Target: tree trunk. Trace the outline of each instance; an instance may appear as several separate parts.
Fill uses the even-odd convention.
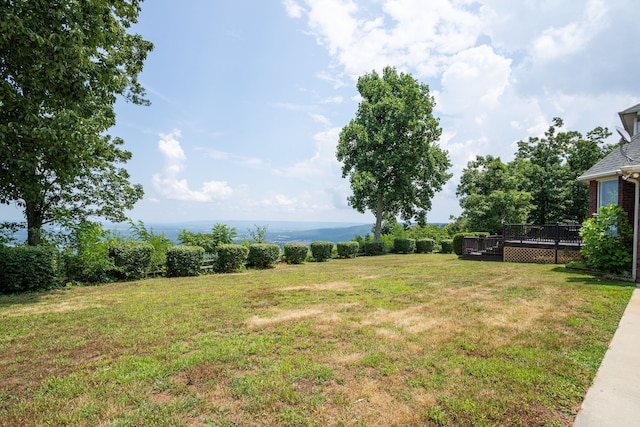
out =
[[[25,211],[27,222],[28,235],[27,242],[28,246],[38,246],[41,242],[41,231],[43,223],[43,217],[41,207],[38,203],[30,202],[26,202]]]
[[[374,240],[380,240],[381,232],[381,228],[383,216],[383,211],[384,205],[383,196],[379,196],[376,209],[376,220],[374,232]]]

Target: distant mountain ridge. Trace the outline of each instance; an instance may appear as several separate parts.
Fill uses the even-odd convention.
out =
[[[368,234],[372,235],[373,224],[367,224],[348,222],[320,222],[286,221],[210,220],[205,221],[189,221],[177,223],[156,223],[150,222],[144,224],[147,229],[157,233],[163,233],[177,245],[179,231],[185,229],[197,233],[209,233],[215,224],[220,223],[236,229],[237,235],[236,242],[241,242],[245,239],[250,240],[249,230],[255,231],[256,227],[267,227],[266,238],[271,243],[283,244],[291,242],[308,243],[315,241],[329,241],[334,243],[353,240],[356,235],[363,237]],[[130,234],[129,223],[104,223],[104,229],[126,236]],[[26,230],[22,230],[15,234],[18,243],[25,242],[27,235]]]

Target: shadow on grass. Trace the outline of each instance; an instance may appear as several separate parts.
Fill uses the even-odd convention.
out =
[[[576,283],[578,282],[592,285],[605,286],[627,287],[632,288],[636,288],[636,283],[627,278],[604,275],[590,271],[583,270],[564,267],[565,266],[557,266],[551,271],[565,273],[571,273],[574,277],[568,277],[567,282],[572,283]]]
[[[22,305],[37,304],[47,297],[53,295],[63,293],[67,288],[55,288],[51,289],[9,294],[0,294],[0,308]]]

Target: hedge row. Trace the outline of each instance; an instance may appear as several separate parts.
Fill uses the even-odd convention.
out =
[[[117,273],[121,279],[128,280],[137,280],[145,277],[145,273],[151,261],[154,250],[152,244],[130,241],[125,242],[120,242],[115,244],[109,248],[109,255],[113,260]]]
[[[20,292],[42,290],[54,287],[58,271],[58,253],[55,249],[42,247],[24,247],[0,247],[0,293],[16,293]]]
[[[426,239],[420,239],[416,240],[416,252],[419,253],[431,253],[434,251],[436,242],[432,239],[428,239],[424,238]]]
[[[357,241],[351,241],[347,242],[337,242],[337,254],[339,258],[353,258],[357,256],[361,247]]]
[[[214,270],[219,273],[231,273],[236,272],[244,268],[249,254],[249,250],[246,246],[233,244],[224,244],[218,246],[217,253],[217,258],[214,263]]]
[[[60,257],[56,249],[37,247],[0,247],[0,293],[11,293],[44,289],[55,286],[57,277],[61,277]],[[217,256],[212,266],[214,271],[222,273],[236,272],[247,266],[265,268],[276,264],[280,257],[280,247],[274,244],[252,244],[248,247],[243,245],[228,244],[219,246]],[[153,252],[153,246],[147,243],[135,242],[119,242],[109,246],[107,259],[112,267],[105,265],[105,274],[122,279],[133,280],[143,278],[150,263]],[[174,246],[167,249],[166,258],[166,273],[167,277],[194,276],[200,274],[206,250],[198,246]],[[318,262],[326,261],[332,257],[334,247],[332,242],[324,241],[317,241],[308,246],[300,243],[289,243],[284,246],[283,261],[293,265],[305,262],[311,253],[312,259]],[[366,256],[383,255],[386,251],[384,242],[370,240],[359,243],[355,241],[337,243],[337,256],[341,258],[353,258],[363,251]],[[421,239],[395,238],[393,251],[397,253],[429,253],[434,250],[435,241],[431,239]],[[451,253],[454,249],[457,239],[441,241],[442,253]],[[67,265],[66,270],[73,266]]]
[[[166,273],[168,277],[196,276],[200,273],[200,269],[204,259],[205,250],[201,247],[197,246],[172,246],[167,251],[167,268]]]
[[[250,244],[247,262],[248,266],[259,268],[266,268],[272,266],[277,263],[280,257],[280,247],[276,244],[267,244],[264,243],[260,244]]]

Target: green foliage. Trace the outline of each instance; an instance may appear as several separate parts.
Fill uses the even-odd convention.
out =
[[[337,246],[337,251],[338,257],[343,258],[355,258],[360,250],[360,244],[356,241],[350,241],[348,242],[338,242],[336,246]]]
[[[485,232],[460,232],[462,233],[457,233],[453,236],[452,243],[453,247],[452,248],[453,253],[459,256],[461,255],[463,251],[464,237],[483,236],[487,236],[491,233]]]
[[[576,178],[608,153],[613,148],[603,143],[611,134],[607,129],[598,127],[587,133],[586,139],[577,131],[557,132],[564,124],[562,119],[556,117],[543,138],[531,137],[526,141],[520,141],[514,162],[517,177],[520,181],[520,189],[531,194],[533,207],[527,222],[542,224],[561,222],[568,220],[581,222],[588,217],[588,187],[576,182]]]
[[[410,75],[398,72],[392,67],[385,67],[381,76],[374,71],[358,78],[357,88],[362,98],[355,118],[341,130],[337,151],[337,160],[343,163],[341,176],[349,178],[353,194],[347,201],[359,212],[372,211],[376,216],[374,236],[376,240],[380,238],[382,221],[385,216],[400,216],[406,221],[415,218],[422,223],[426,222],[426,212],[431,209],[431,200],[451,176],[446,171],[451,165],[447,153],[436,144],[442,132],[438,120],[433,116],[434,100],[427,85],[420,83]]]
[[[145,277],[145,273],[148,269],[151,262],[154,249],[151,244],[142,242],[124,241],[126,242],[117,242],[112,244],[109,249],[109,257],[111,257],[118,273],[119,278],[127,280],[137,280]]]
[[[146,56],[153,46],[137,34],[127,33],[137,19],[141,1],[88,0],[54,5],[39,1],[21,1],[4,3],[0,34],[1,65],[0,70],[0,204],[14,203],[23,208],[27,224],[29,245],[39,245],[42,225],[70,220],[79,222],[93,215],[115,221],[123,221],[127,210],[143,195],[142,186],[129,184],[129,174],[120,166],[131,158],[131,153],[120,148],[124,142],[105,133],[116,124],[114,108],[118,94],[137,104],[148,104],[144,90],[137,80]]]
[[[497,234],[501,232],[503,223],[532,223],[541,224],[570,221],[582,222],[588,215],[588,187],[577,181],[578,177],[612,150],[612,146],[603,143],[612,134],[605,128],[598,127],[587,133],[585,138],[577,131],[557,132],[563,125],[562,119],[554,118],[544,137],[531,137],[526,141],[518,141],[518,149],[512,162],[506,163],[492,156],[478,156],[464,168],[457,191],[463,211],[453,227],[457,231],[468,229],[478,229]]]
[[[628,215],[620,205],[601,206],[595,215],[584,222],[580,232],[584,245],[581,250],[588,265],[598,271],[610,273],[621,273],[631,267],[633,249],[632,244],[633,232],[628,219]]]
[[[420,239],[416,240],[416,252],[419,253],[431,253],[434,251],[436,242],[434,239],[422,238],[424,239]]]
[[[194,233],[191,231],[184,229],[179,231],[178,238],[179,242],[183,245],[192,246],[198,246],[203,248],[207,254],[211,256],[216,254],[219,246],[225,244],[232,244],[237,235],[236,229],[221,223],[215,223],[211,233]]]
[[[385,254],[385,245],[383,241],[379,240],[371,240],[369,241],[365,241],[363,247],[364,245],[364,256],[376,256]]]
[[[440,242],[441,248],[440,252],[442,253],[449,254],[453,252],[453,240],[449,239],[445,239]]]
[[[406,254],[413,253],[416,251],[416,240],[409,238],[395,238],[393,245],[394,252]]]
[[[218,246],[217,255],[214,265],[214,270],[219,273],[230,273],[242,270],[245,266],[249,252],[248,248],[242,245],[230,244],[223,244]]]
[[[327,260],[331,258],[333,247],[333,243],[326,241],[317,241],[310,244],[311,253],[313,258],[316,262],[322,262]]]
[[[173,246],[167,250],[167,271],[166,273],[168,277],[175,277],[194,276],[199,275],[204,258],[204,248],[197,246]]]
[[[254,243],[268,243],[267,235],[268,227],[267,225],[262,226],[254,225],[254,229],[249,229],[247,230],[253,244]]]
[[[197,246],[202,248],[207,254],[211,255],[215,254],[217,247],[213,239],[213,236],[209,233],[194,233],[189,230],[183,229],[178,232],[178,240],[181,245],[186,246]]]
[[[300,264],[304,262],[307,258],[309,249],[307,245],[299,243],[288,243],[284,245],[284,261],[289,264]]]
[[[53,288],[57,284],[56,279],[58,271],[58,253],[55,249],[46,247],[28,247],[20,246],[18,247],[0,247],[0,293],[16,293],[28,291],[35,291]]]
[[[460,197],[460,205],[463,209],[463,215],[467,220],[466,226],[472,229],[482,229],[496,234],[501,232],[504,223],[517,224],[526,222],[529,214],[534,207],[531,203],[532,197],[530,193],[519,189],[520,180],[515,172],[513,165],[504,163],[498,158],[477,156],[475,161],[469,162],[463,171],[460,184],[458,185],[456,195]]]
[[[254,243],[249,245],[249,251],[247,261],[248,266],[259,268],[265,268],[273,265],[278,262],[280,255],[280,248],[277,244],[259,243]]]
[[[74,226],[69,237],[70,248],[62,254],[65,261],[67,279],[83,283],[107,283],[115,280],[114,275],[116,268],[113,262],[113,259],[109,257],[109,248],[113,241],[110,237],[110,232],[104,229],[101,223],[85,221]]]
[[[150,244],[153,248],[153,252],[147,271],[159,271],[163,269],[166,264],[166,254],[169,247],[173,246],[173,242],[163,233],[155,233],[151,227],[148,231],[143,222],[140,220],[136,223],[129,221],[130,226],[130,230],[135,238],[139,241]]]
[[[17,243],[15,238],[14,234],[18,232],[21,228],[24,228],[24,225],[19,223],[13,222],[2,222],[0,225],[0,246]]]
[[[237,233],[236,229],[225,224],[220,223],[216,223],[213,227],[212,232],[212,236],[215,246],[218,246],[228,244],[233,244],[234,239],[237,237]]]

